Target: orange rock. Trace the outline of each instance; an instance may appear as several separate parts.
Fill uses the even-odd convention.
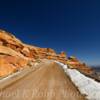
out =
[[[87,74],[92,74],[93,72],[92,68],[88,67],[87,65],[80,62],[80,60],[79,62],[77,58],[73,57],[69,57],[68,62],[67,60],[67,64],[68,64],[70,68],[79,70],[81,72]]]
[[[5,59],[1,58],[0,59],[0,77],[3,76],[5,76],[12,73],[16,71],[16,68],[12,65],[8,63]]]
[[[16,68],[9,64],[5,64],[1,65],[0,63],[0,77],[3,76],[5,76],[15,72],[16,70]]]
[[[61,52],[60,55],[61,58],[67,58],[66,55],[66,53],[65,52]]]
[[[28,65],[28,64],[31,60],[32,63],[39,59],[46,59],[59,61],[59,62],[70,65],[70,68],[74,68],[79,70],[80,71],[85,73],[89,73],[92,72],[91,68],[90,68],[87,66],[83,64],[74,57],[72,56],[68,58],[66,56],[65,52],[61,52],[60,54],[57,54],[53,49],[49,48],[42,48],[38,47],[25,44],[18,39],[13,35],[11,33],[1,30],[0,31],[0,76],[4,76],[14,72],[16,70],[20,70],[18,69],[23,68]]]

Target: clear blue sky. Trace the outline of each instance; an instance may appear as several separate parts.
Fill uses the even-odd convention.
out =
[[[74,55],[78,57],[80,59],[88,64],[92,65],[96,65],[100,64],[100,0],[4,0],[0,1],[0,28],[4,29],[15,34],[18,37],[24,41],[24,42],[42,47],[50,47],[56,50],[57,52],[64,51],[69,55]]]

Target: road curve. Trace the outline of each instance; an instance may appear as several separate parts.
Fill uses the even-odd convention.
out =
[[[10,85],[4,89],[0,91],[0,100],[85,100],[83,96],[81,95],[77,89],[73,84],[69,78],[64,72],[63,70],[58,64],[54,63],[49,63],[51,64],[44,64],[39,68],[35,71],[30,73],[30,74],[25,77],[21,78],[23,79],[18,80]]]

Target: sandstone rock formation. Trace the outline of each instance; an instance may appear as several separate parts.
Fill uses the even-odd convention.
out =
[[[66,54],[64,53],[66,52],[62,52],[59,54],[57,54],[53,49],[49,48],[42,48],[38,47],[25,44],[10,33],[3,30],[0,30],[0,77],[3,76],[5,76],[13,73],[14,72],[15,72],[27,66],[30,66],[28,65],[30,62],[33,63],[37,61],[37,60],[48,59],[52,60],[56,60],[65,64],[68,64],[70,68],[75,68],[84,73],[88,73],[86,74],[92,73],[92,72],[91,68],[90,68],[85,65],[81,63],[75,58],[67,58]]]
[[[85,72],[85,74],[88,74],[86,75],[91,74],[93,73],[93,69],[88,67],[85,63],[81,63],[76,57],[70,56],[72,57],[69,57],[67,61],[67,66],[68,64],[70,68],[79,70],[80,71],[83,73]]]

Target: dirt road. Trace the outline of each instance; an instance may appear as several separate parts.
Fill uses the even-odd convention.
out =
[[[40,68],[19,80],[18,80],[14,83],[2,90],[1,89],[0,96],[0,100],[85,100],[83,96],[81,95],[77,89],[70,80],[68,76],[66,75],[65,74],[61,67],[55,63],[50,63],[52,64],[45,64],[40,67]]]

